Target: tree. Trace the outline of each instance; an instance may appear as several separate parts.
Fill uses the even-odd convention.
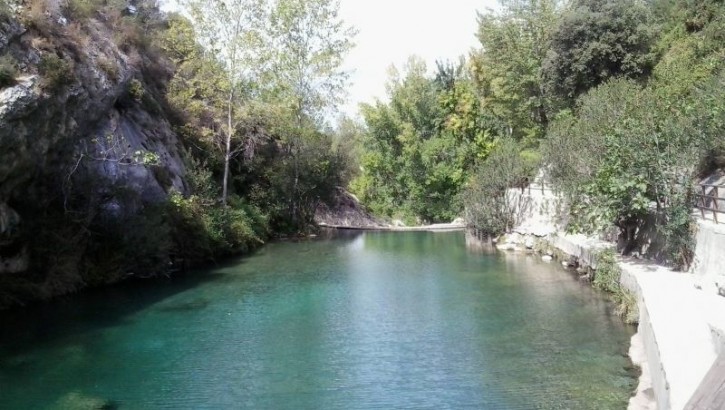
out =
[[[268,90],[270,96],[289,113],[289,123],[281,124],[287,139],[286,144],[293,163],[293,182],[289,199],[289,214],[297,224],[303,224],[310,214],[301,199],[306,195],[302,188],[301,177],[307,173],[301,169],[308,162],[307,145],[320,145],[314,141],[305,141],[305,137],[314,140],[322,127],[325,113],[342,100],[348,75],[341,67],[345,56],[353,46],[352,40],[356,32],[354,28],[348,27],[339,16],[339,0],[275,0],[272,5],[267,32],[271,44],[269,58],[271,69],[267,78],[271,86]]]
[[[541,76],[541,69],[547,50],[551,28],[556,20],[559,2],[555,0],[501,0],[501,11],[479,14],[479,26],[478,37],[482,46],[481,50],[472,56],[475,80],[485,108],[496,121],[499,135],[526,141],[530,145],[542,137],[548,123],[548,104]]]
[[[352,41],[356,33],[355,29],[347,26],[339,16],[339,0],[275,0],[272,5],[267,33],[271,42],[271,63],[272,67],[270,79],[273,85],[274,97],[282,101],[293,113],[295,119],[300,127],[308,120],[319,128],[326,110],[341,102],[344,95],[348,73],[341,69],[344,58],[354,45]]]
[[[414,220],[435,221],[448,221],[460,215],[462,209],[461,192],[466,180],[466,176],[476,159],[485,157],[491,149],[491,135],[487,118],[482,114],[467,62],[463,60],[456,64],[439,63],[436,76],[429,76],[423,61],[414,57],[408,61],[402,76],[396,69],[391,70],[388,87],[389,101],[385,103],[379,101],[374,105],[363,105],[362,109],[367,128],[361,162],[362,171],[353,184],[354,190],[377,214]]]
[[[224,107],[226,122],[223,132],[224,162],[221,203],[226,204],[228,193],[230,160],[241,151],[242,144],[232,145],[239,124],[241,108],[253,90],[255,79],[259,77],[259,69],[264,65],[261,59],[264,42],[262,29],[265,21],[264,0],[182,0],[182,4],[188,11],[196,31],[198,40],[207,52],[223,64],[225,80],[223,84],[216,85],[223,90],[224,100],[210,102],[214,105]]]
[[[641,78],[648,75],[652,67],[653,59],[650,50],[653,38],[651,23],[651,13],[643,3],[635,0],[600,1],[596,0],[576,0],[562,15],[550,38],[550,48],[543,66],[547,90],[563,102],[565,106],[571,107],[579,95],[613,77]]]

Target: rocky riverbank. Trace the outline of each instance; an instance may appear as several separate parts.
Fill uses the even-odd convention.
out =
[[[388,223],[372,215],[359,201],[355,196],[342,188],[338,188],[338,194],[331,205],[322,203],[318,206],[314,221],[321,227],[326,228],[360,230],[399,231],[460,231],[466,228],[465,220],[459,218],[449,223],[445,223],[411,226],[405,226],[399,220]]]

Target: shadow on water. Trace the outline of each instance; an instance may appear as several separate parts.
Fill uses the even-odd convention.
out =
[[[217,267],[210,271],[196,271],[171,278],[159,278],[139,280],[132,280],[105,287],[85,290],[81,293],[64,296],[48,301],[21,308],[15,308],[0,312],[0,352],[9,353],[16,353],[53,340],[79,335],[103,327],[117,326],[124,323],[135,313],[176,295],[203,284],[221,280],[224,276]],[[188,302],[163,307],[161,311],[180,312],[201,309],[209,304],[209,300],[199,299]],[[226,261],[221,267],[230,264],[238,264],[243,261],[237,258],[233,261]]]
[[[173,301],[169,304],[164,301],[189,290],[213,282],[236,281],[238,277],[229,275],[224,272],[246,263],[251,258],[257,257],[265,253],[267,247],[286,243],[315,242],[331,240],[346,242],[351,242],[360,237],[363,232],[357,231],[324,229],[316,238],[303,238],[275,241],[248,255],[232,257],[199,268],[187,273],[176,275],[172,278],[156,278],[131,280],[99,288],[85,290],[80,293],[63,296],[46,302],[0,311],[0,354],[10,354],[19,353],[45,343],[64,338],[76,336],[105,327],[111,327],[124,324],[136,313],[155,305],[158,312],[170,314],[181,314],[206,309],[213,301],[202,297],[189,300]]]

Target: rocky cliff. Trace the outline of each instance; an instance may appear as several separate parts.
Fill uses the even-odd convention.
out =
[[[356,197],[342,188],[338,188],[332,203],[320,203],[316,209],[315,218],[315,222],[322,226],[338,227],[357,228],[366,228],[370,229],[388,227],[388,225],[381,221],[366,210]]]
[[[113,251],[101,249],[93,236],[102,236],[107,226],[123,224],[174,190],[182,193],[186,191],[183,148],[170,124],[162,96],[172,72],[171,65],[135,36],[133,31],[164,23],[153,9],[141,10],[132,15],[123,15],[124,10],[107,10],[83,19],[76,18],[52,1],[17,14],[7,13],[0,15],[0,55],[6,80],[0,83],[0,306],[4,298],[22,298],[34,292],[42,297],[75,290],[88,284],[115,280],[119,274],[104,275],[89,267],[88,256],[92,247],[96,258],[112,257]]]

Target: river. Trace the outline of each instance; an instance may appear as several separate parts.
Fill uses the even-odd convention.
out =
[[[626,355],[633,329],[623,324],[606,298],[557,265],[543,263],[535,257],[480,253],[466,248],[463,233],[344,233],[331,238],[269,244],[256,253],[195,274],[151,284],[127,283],[0,314],[0,409],[89,408],[158,409],[624,409],[636,382]]]

